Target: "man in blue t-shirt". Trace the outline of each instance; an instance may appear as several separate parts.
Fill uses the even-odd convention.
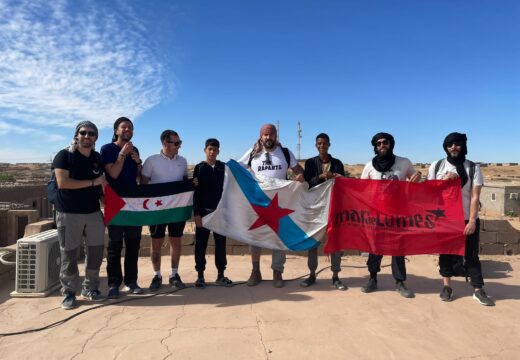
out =
[[[119,298],[119,288],[123,280],[126,286],[125,290],[135,294],[142,294],[143,290],[137,285],[137,277],[138,273],[137,264],[140,245],[142,226],[130,226],[108,225],[109,241],[107,251],[107,272],[109,291],[107,297],[111,299]],[[140,174],[142,162],[140,158],[138,149],[131,142],[134,130],[132,121],[125,117],[119,117],[114,124],[114,133],[112,143],[106,144],[100,149],[108,183],[112,185],[137,186],[137,179]],[[124,278],[121,267],[121,254],[123,239],[125,243]]]

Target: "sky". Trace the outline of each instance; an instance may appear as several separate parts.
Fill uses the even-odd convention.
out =
[[[348,164],[367,163],[374,155],[370,140],[375,133],[382,131],[392,133],[396,140],[395,154],[407,157],[414,162],[428,163],[443,157],[442,140],[454,130],[468,135],[468,158],[482,162],[520,162],[520,41],[520,1],[514,0],[399,0],[342,1],[278,0],[182,0],[128,0],[22,1],[0,0],[0,162],[49,162],[58,151],[70,143],[77,123],[86,119],[93,122],[101,129],[96,149],[111,141],[114,121],[121,116],[132,118],[135,128],[133,142],[139,149],[143,159],[160,151],[160,133],[167,128],[177,131],[183,141],[180,152],[192,165],[202,161],[205,139],[216,136],[221,142],[220,160],[240,158],[258,138],[260,127],[266,123],[279,123],[281,143],[298,155],[298,122],[301,126],[300,159],[316,156],[315,136],[323,131],[331,137],[330,154]]]

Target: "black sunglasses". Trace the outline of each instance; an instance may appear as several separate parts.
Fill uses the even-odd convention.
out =
[[[384,145],[389,145],[389,141],[385,139],[386,140],[377,141],[376,144],[377,147]]]
[[[177,141],[172,141],[168,139],[165,140],[165,141],[170,144],[174,144],[175,146],[179,146],[183,143],[182,142],[181,140]]]
[[[458,146],[462,146],[462,142],[455,141],[453,142],[447,142],[446,145],[447,148],[454,146],[452,145]]]
[[[95,137],[96,135],[96,133],[92,131],[90,131],[82,130],[78,132],[81,136],[87,136],[87,135],[91,137]]]

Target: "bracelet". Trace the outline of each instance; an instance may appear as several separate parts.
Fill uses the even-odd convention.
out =
[[[94,185],[94,179],[92,179],[91,184],[92,188]]]
[[[125,158],[126,156],[124,153],[120,152],[118,156]]]

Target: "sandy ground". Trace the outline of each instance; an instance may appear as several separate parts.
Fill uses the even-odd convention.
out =
[[[408,286],[418,294],[414,299],[404,299],[395,292],[389,266],[384,267],[379,279],[379,291],[365,295],[359,288],[368,279],[363,257],[343,257],[342,278],[350,288],[343,293],[330,287],[331,272],[326,268],[319,276],[317,284],[307,289],[300,288],[298,280],[287,282],[283,289],[274,289],[270,280],[252,288],[242,285],[226,288],[210,286],[204,290],[190,288],[174,293],[169,286],[164,287],[160,295],[124,296],[118,301],[107,301],[95,304],[82,301],[77,309],[68,311],[60,309],[61,295],[55,294],[46,298],[31,299],[9,298],[9,292],[15,287],[11,282],[0,289],[0,334],[33,329],[64,320],[50,329],[21,335],[0,337],[0,357],[4,359],[299,359],[520,359],[520,256],[504,257],[482,257],[487,291],[498,302],[496,307],[482,307],[471,298],[471,287],[458,277],[454,284],[455,300],[450,303],[441,302],[438,295],[441,285],[436,268],[436,256],[413,256],[408,261]],[[227,275],[236,282],[247,278],[250,271],[249,256],[229,256]],[[307,274],[306,258],[289,256],[284,276],[288,279]],[[193,255],[181,259],[181,274],[185,282],[194,282],[196,275],[193,266]],[[140,286],[147,287],[151,279],[151,265],[148,259],[140,258]],[[265,279],[272,279],[269,256],[262,256],[262,270]],[[214,281],[215,275],[212,256],[208,256],[207,282]],[[325,257],[320,257],[320,268],[330,265]],[[388,264],[390,259],[386,256],[382,264]],[[164,257],[163,268],[169,262]],[[107,281],[103,270],[103,285]]]

